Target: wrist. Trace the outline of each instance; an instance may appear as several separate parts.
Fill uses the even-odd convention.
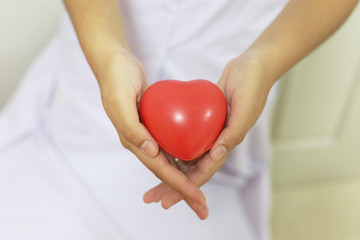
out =
[[[115,47],[99,48],[94,48],[93,53],[88,57],[87,55],[88,62],[97,80],[100,81],[103,77],[104,74],[108,68],[113,62],[118,61],[119,61],[122,57],[123,61],[131,55],[131,53],[128,49],[124,48],[121,46],[113,46]]]
[[[117,49],[107,56],[96,77],[98,82],[103,100],[110,98],[110,99],[115,98],[116,100],[120,88],[121,89],[134,89],[135,91],[142,88],[143,82],[142,80],[145,79],[145,73],[142,65],[140,61],[133,55],[129,52],[121,49]]]
[[[284,65],[282,63],[279,58],[280,54],[279,52],[274,52],[270,46],[266,46],[254,45],[247,49],[242,55],[246,56],[248,58],[256,59],[257,63],[259,67],[264,72],[264,76],[266,76],[266,80],[270,87],[288,70],[284,69]]]
[[[272,68],[264,52],[259,49],[255,48],[250,48],[244,52],[240,55],[232,60],[235,67],[240,73],[243,71],[248,72],[252,72],[251,77],[252,81],[256,81],[258,86],[263,86],[263,90],[269,92],[271,88],[277,79],[272,75],[273,73],[271,72]]]
[[[95,75],[101,89],[106,82],[113,78],[115,73],[117,76],[122,73],[125,74],[125,71],[131,71],[134,67],[134,66],[143,68],[141,62],[130,52],[125,49],[121,48],[117,48],[110,51],[103,57],[101,62],[96,66],[96,73]]]

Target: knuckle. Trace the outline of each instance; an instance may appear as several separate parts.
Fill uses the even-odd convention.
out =
[[[131,127],[127,127],[122,130],[122,134],[126,140],[132,143],[134,143],[135,140],[136,142],[137,136],[135,129]]]
[[[130,145],[128,141],[123,137],[120,137],[120,141],[123,147],[129,150],[130,150]]]
[[[238,132],[238,133],[231,135],[230,140],[233,145],[236,146],[242,143],[244,139],[244,134],[242,132]]]

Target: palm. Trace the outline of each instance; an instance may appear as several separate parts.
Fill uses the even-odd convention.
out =
[[[265,104],[270,87],[267,81],[268,77],[264,70],[262,65],[251,56],[241,56],[232,60],[226,67],[221,78],[217,84],[224,93],[230,108],[230,113],[228,119],[226,128],[221,133],[210,152],[195,160],[190,162],[175,161],[172,157],[168,157],[170,163],[185,174],[189,179],[197,185],[201,186],[207,182],[221,167],[224,164],[232,149],[242,142],[246,134],[255,123],[260,115]],[[166,183],[162,182],[157,186],[145,193],[144,198],[144,202],[157,202],[161,200],[162,206],[166,209],[170,207],[183,199],[182,194],[175,190],[169,187]],[[198,204],[190,199],[184,198],[187,203],[197,214],[201,219],[205,219],[208,214],[207,207]],[[217,161],[213,161],[214,149],[221,145],[226,146],[227,152]]]
[[[141,96],[147,85],[143,68],[140,62],[134,57],[127,53],[115,54],[108,63],[100,76],[102,80],[100,81],[102,98],[105,110],[117,131],[121,142],[123,146],[135,154],[138,159],[160,179],[189,198],[193,199],[200,203],[205,202],[205,197],[196,184],[190,181],[187,176],[169,163],[163,152],[159,152],[158,145],[146,128],[141,124],[138,113],[137,103],[139,103]]]

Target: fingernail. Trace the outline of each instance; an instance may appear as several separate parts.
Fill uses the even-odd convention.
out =
[[[142,152],[146,154],[147,156],[152,157],[156,156],[157,152],[158,152],[158,148],[151,142],[147,140],[141,145],[141,147],[140,148]]]
[[[214,151],[213,151],[211,156],[212,156],[213,161],[217,162],[218,161],[226,154],[227,150],[223,145],[218,145],[220,146],[216,147]]]

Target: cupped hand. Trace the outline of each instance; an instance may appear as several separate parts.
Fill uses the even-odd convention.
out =
[[[204,205],[206,201],[205,196],[196,184],[191,181],[186,175],[174,166],[170,164],[163,152],[159,150],[159,146],[148,131],[140,122],[138,112],[138,106],[141,96],[147,85],[145,78],[144,70],[140,61],[128,52],[121,50],[111,55],[98,77],[104,109],[115,127],[118,133],[121,142],[124,147],[134,153],[139,160],[161,180],[169,186],[200,205]]]
[[[209,152],[192,162],[172,161],[174,165],[180,170],[193,182],[199,187],[206,183],[221,167],[225,162],[232,150],[243,141],[247,133],[255,123],[259,117],[265,105],[268,94],[271,88],[272,84],[265,68],[262,63],[261,59],[254,53],[245,53],[235,58],[227,64],[219,81],[218,85],[225,95],[230,110],[226,126],[222,131]],[[173,188],[164,181],[144,194],[144,201],[147,203],[161,201],[163,208],[167,209],[183,199],[184,199],[191,209],[198,215],[200,219],[206,219],[208,216],[208,208],[204,205],[200,205],[180,192]]]

